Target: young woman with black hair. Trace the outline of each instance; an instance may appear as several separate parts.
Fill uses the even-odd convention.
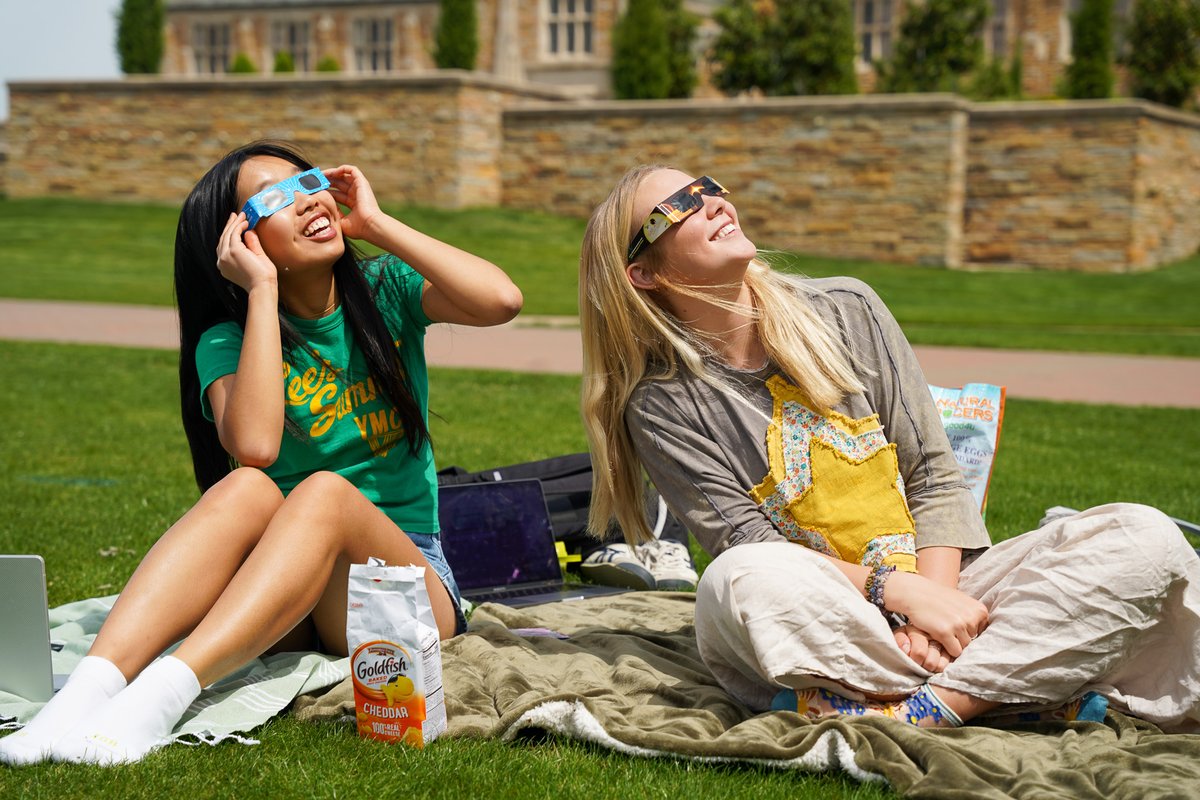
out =
[[[433,321],[482,326],[504,323],[520,312],[522,293],[497,266],[411,229],[380,210],[366,176],[354,165],[317,170],[298,152],[285,144],[258,142],[229,153],[200,180],[182,207],[176,241],[175,275],[181,332],[180,384],[183,420],[202,497],[151,549],[120,595],[90,650],[64,687],[26,728],[0,741],[0,760],[16,765],[48,759],[104,764],[136,761],[164,742],[201,689],[266,651],[317,649],[344,656],[348,566],[371,557],[426,567],[425,578],[435,618],[444,639],[464,628],[456,586],[439,544],[435,470],[427,427],[427,375],[423,352],[424,330]],[[346,239],[364,240],[385,252],[380,258],[361,259]],[[175,642],[182,642],[172,655],[159,658]]]

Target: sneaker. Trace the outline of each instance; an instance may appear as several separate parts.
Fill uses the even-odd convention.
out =
[[[583,576],[593,582],[605,585],[619,586],[637,590],[653,590],[657,588],[655,578],[628,544],[617,543],[607,545],[589,554],[580,564],[580,570]]]
[[[655,539],[637,546],[636,551],[637,555],[653,577],[657,589],[695,591],[699,576],[693,567],[689,551],[684,544],[670,540]]]

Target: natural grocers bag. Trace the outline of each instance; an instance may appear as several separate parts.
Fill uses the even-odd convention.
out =
[[[1000,433],[1005,401],[1005,387],[982,383],[969,383],[960,388],[929,387],[940,415],[956,459],[982,514],[986,512],[987,494]]]
[[[387,741],[398,741],[421,749],[445,731],[447,723],[442,678],[439,634],[424,581],[424,566],[386,566],[381,559],[371,558],[368,564],[351,564],[348,583],[347,638],[359,736]]]

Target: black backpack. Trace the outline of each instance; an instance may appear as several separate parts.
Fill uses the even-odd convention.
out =
[[[565,544],[568,553],[585,556],[609,542],[623,541],[623,535],[615,525],[603,542],[587,534],[587,523],[592,491],[592,467],[589,453],[583,452],[471,472],[456,466],[447,467],[437,473],[439,486],[478,482],[534,478],[541,480],[555,538]],[[647,487],[647,521],[652,531],[662,522],[661,538],[688,543],[688,533],[684,525],[666,508],[655,489]]]

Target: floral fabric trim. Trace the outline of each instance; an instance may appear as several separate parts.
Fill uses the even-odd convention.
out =
[[[769,472],[750,493],[775,525],[790,540],[839,559],[870,566],[885,564],[916,572],[915,523],[907,507],[894,444],[888,443],[876,415],[854,420],[835,411],[823,416],[810,408],[811,404],[799,389],[776,374],[766,382],[773,399],[773,417],[766,434]]]

